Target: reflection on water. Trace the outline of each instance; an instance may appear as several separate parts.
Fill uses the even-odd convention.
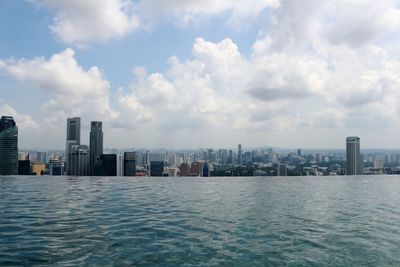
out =
[[[373,176],[367,177],[274,177],[258,178],[254,177],[204,178],[147,178],[65,177],[0,177],[0,265],[121,265],[151,265],[170,266],[184,265],[249,266],[282,265],[297,266],[324,265],[400,266],[400,176]]]

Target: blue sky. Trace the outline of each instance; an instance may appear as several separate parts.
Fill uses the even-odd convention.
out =
[[[233,147],[238,143],[248,146],[269,146],[320,148],[341,148],[347,135],[359,135],[366,147],[400,148],[397,136],[400,110],[400,52],[398,48],[400,20],[399,1],[368,1],[348,0],[324,2],[314,0],[186,1],[160,0],[137,1],[125,0],[31,0],[27,1],[3,0],[0,4],[0,113],[14,115],[20,128],[20,148],[63,149],[64,145],[66,117],[81,116],[84,126],[82,130],[83,142],[87,142],[88,126],[91,120],[103,120],[105,127],[105,146],[121,148],[163,147],[170,148]]]

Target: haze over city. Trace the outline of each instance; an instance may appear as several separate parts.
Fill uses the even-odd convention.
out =
[[[344,136],[362,136],[363,148],[400,148],[399,132],[400,56],[400,13],[398,1],[297,1],[293,0],[231,1],[187,1],[180,3],[168,0],[134,1],[123,0],[67,1],[32,0],[28,1],[5,0],[0,2],[0,113],[14,116],[19,128],[19,148],[65,149],[65,122],[68,117],[78,116],[82,118],[82,143],[88,143],[90,121],[104,121],[104,146],[120,148],[140,147],[147,148],[163,147],[168,148],[233,147],[242,142],[246,147],[269,146],[295,148],[344,148]]]

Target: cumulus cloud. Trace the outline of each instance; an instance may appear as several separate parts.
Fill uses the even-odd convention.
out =
[[[20,113],[17,112],[13,107],[6,103],[4,103],[4,100],[0,98],[0,114],[3,115],[9,116],[13,116],[16,121],[18,127],[23,130],[26,131],[39,130],[39,126],[35,120],[29,115]]]
[[[178,1],[174,0],[142,0],[137,2],[137,10],[142,17],[152,20],[162,17],[178,21],[180,24],[185,25],[196,22],[206,17],[206,18],[214,16],[227,14],[229,21],[236,24],[239,20],[250,18],[256,18],[265,8],[277,8],[279,5],[279,0],[223,0],[219,1],[207,0]]]
[[[187,25],[198,22],[205,18],[213,17],[221,15],[228,16],[227,21],[231,24],[240,25],[243,20],[252,19],[256,18],[261,12],[267,8],[277,8],[279,5],[279,0],[225,0],[220,1],[204,0],[187,1],[165,0],[141,0],[137,1],[129,0],[87,0],[83,1],[79,0],[28,0],[40,7],[45,7],[54,13],[53,23],[50,26],[50,30],[62,41],[70,45],[74,45],[80,48],[84,48],[90,44],[96,42],[104,42],[112,39],[121,38],[131,33],[159,23],[171,20],[181,25]]]
[[[83,47],[92,42],[100,41],[102,42],[117,38],[123,37],[139,28],[140,24],[138,16],[133,13],[132,6],[132,2],[127,0],[87,0],[83,1],[79,0],[36,0],[33,2],[47,7],[56,14],[50,27],[51,30],[59,39],[68,44],[72,44]]]
[[[192,46],[192,56],[187,59],[170,56],[166,71],[149,73],[145,67],[135,67],[131,84],[117,90],[116,95],[100,69],[95,67],[86,70],[79,65],[71,48],[47,58],[41,58],[0,61],[0,68],[16,80],[32,82],[36,86],[53,93],[53,98],[44,105],[43,109],[53,111],[48,121],[56,121],[58,117],[77,115],[95,117],[107,121],[115,128],[141,128],[163,131],[185,130],[203,133],[229,131],[297,131],[301,129],[336,128],[348,129],[361,128],[370,128],[391,123],[398,123],[400,112],[400,61],[388,54],[381,44],[386,36],[399,30],[399,8],[396,1],[327,1],[307,0],[255,1],[250,4],[243,1],[189,1],[184,2],[151,0],[134,2],[127,17],[137,14],[158,17],[164,12],[188,22],[204,17],[225,13],[231,16],[255,16],[267,7],[274,7],[270,15],[271,21],[255,40],[250,56],[244,56],[235,42],[228,38],[214,43],[198,37]],[[114,95],[116,99],[115,106],[111,107],[110,100]]]
[[[30,83],[34,86],[49,92],[53,98],[43,105],[44,110],[53,116],[71,116],[83,114],[87,114],[95,118],[107,120],[112,120],[119,114],[110,107],[109,101],[110,95],[110,84],[103,76],[102,72],[96,67],[92,67],[88,70],[84,70],[78,63],[75,58],[73,49],[67,49],[54,55],[48,59],[42,57],[29,60],[25,59],[16,60],[0,60],[0,70],[6,73],[11,77],[16,80]]]

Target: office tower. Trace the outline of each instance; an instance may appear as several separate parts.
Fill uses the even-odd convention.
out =
[[[136,153],[134,152],[125,152],[124,155],[124,176],[135,176],[136,174]]]
[[[97,176],[116,176],[117,174],[117,155],[115,154],[101,154],[96,161],[94,169],[94,175]]]
[[[190,176],[202,176],[203,174],[203,162],[192,162],[190,172]]]
[[[90,141],[90,175],[94,175],[94,170],[96,159],[97,159],[99,155],[103,154],[103,139],[102,122],[98,121],[93,121],[91,122]]]
[[[116,154],[117,158],[116,167],[117,167],[116,174],[116,176],[124,176],[124,155],[125,154],[117,152],[119,153]]]
[[[89,161],[90,163],[89,154],[89,147],[86,145],[74,145],[71,147],[70,160],[70,167],[69,174],[67,175],[76,176],[88,176],[89,174]]]
[[[384,167],[384,161],[380,159],[375,159],[373,162],[373,167],[377,169],[383,169]]]
[[[72,173],[72,147],[75,146],[79,146],[80,144],[80,135],[81,121],[79,117],[75,117],[73,118],[68,118],[67,121],[67,130],[66,151],[66,175],[77,175]]]
[[[150,172],[151,176],[163,176],[164,168],[164,162],[162,161],[151,161],[150,164]]]
[[[234,163],[233,162],[233,151],[231,150],[229,150],[228,155],[228,159],[227,163],[230,164]]]
[[[301,157],[302,156],[302,152],[301,149],[297,149],[297,156]]]
[[[19,160],[18,163],[18,175],[31,175],[31,169],[30,160]]]
[[[186,177],[190,175],[190,165],[187,163],[182,163],[180,166],[180,176],[182,176]]]
[[[12,116],[2,116],[0,120],[0,175],[18,175],[18,129],[14,120]]]
[[[48,153],[45,151],[38,151],[36,154],[36,162],[41,163],[46,163],[47,165],[48,161]]]
[[[205,177],[210,177],[210,164],[206,162],[203,164],[202,176]]]
[[[54,176],[59,176],[63,175],[64,171],[64,167],[63,166],[62,161],[57,158],[53,158],[49,160],[49,175]]]
[[[360,153],[360,138],[358,137],[347,137],[346,142],[346,157],[347,171],[347,175],[359,175],[363,174],[363,162],[362,157]]]
[[[243,157],[242,146],[240,143],[238,146],[238,150],[237,163],[240,165],[244,164],[243,163]]]
[[[287,165],[285,164],[277,164],[277,176],[287,176]]]

